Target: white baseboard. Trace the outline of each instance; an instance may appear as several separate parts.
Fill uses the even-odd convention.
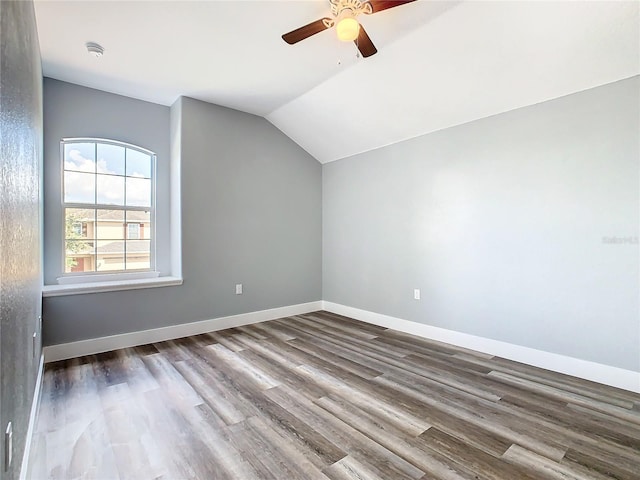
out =
[[[51,362],[123,348],[163,341],[295,315],[303,314],[322,309],[380,326],[493,355],[634,392],[640,393],[640,373],[615,367],[486,338],[432,326],[325,301],[307,303],[253,312],[184,324],[69,343],[44,347],[44,362]]]
[[[32,403],[27,431],[23,456],[20,471],[19,480],[26,480],[29,459],[34,430],[40,403],[42,387],[44,367],[44,353],[41,354]]]
[[[422,337],[509,359],[530,365],[577,377],[634,392],[640,393],[640,372],[633,371],[521,346],[410,321],[330,302],[322,301],[324,310],[342,315],[376,325],[385,327]]]
[[[323,302],[318,301],[294,305],[230,316],[171,326],[86,340],[44,347],[44,357],[46,363],[87,355],[95,354],[113,350],[169,340],[245,325],[321,310]]]

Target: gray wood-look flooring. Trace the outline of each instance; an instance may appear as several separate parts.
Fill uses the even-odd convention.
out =
[[[345,479],[640,479],[640,395],[371,325],[326,312],[315,312],[233,329],[50,364],[45,371],[42,403],[32,449],[30,469],[31,479]]]

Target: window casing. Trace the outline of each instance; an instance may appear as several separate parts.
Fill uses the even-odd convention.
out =
[[[155,272],[155,180],[156,156],[153,152],[137,146],[116,141],[92,138],[64,139],[61,143],[62,173],[63,239],[63,277],[88,277],[97,278],[103,274],[121,274],[124,278],[134,273],[138,275]]]

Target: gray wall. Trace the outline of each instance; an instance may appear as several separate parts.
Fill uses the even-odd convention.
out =
[[[1,164],[0,193],[0,423],[1,430],[0,478],[7,480],[19,478],[40,356],[40,330],[38,318],[41,312],[41,275],[40,182],[42,139],[42,83],[39,48],[32,2],[15,2],[1,1],[0,6],[0,157]],[[13,425],[13,461],[10,469],[4,473],[4,433],[9,420]],[[33,345],[32,334],[37,333],[37,343]]]
[[[44,298],[45,344],[55,344],[171,325],[319,300],[321,296],[321,209],[322,169],[319,163],[263,118],[187,98],[181,98],[170,111],[181,118],[172,120],[174,143],[178,129],[181,161],[182,219],[182,270],[185,284],[175,287]],[[74,131],[78,123],[67,123],[67,118],[74,115],[73,110],[93,101],[94,96],[109,99],[100,103],[105,116],[118,119],[130,140],[148,120],[133,117],[142,103],[105,93],[82,88],[82,101],[60,100],[61,91],[73,87],[50,88],[55,82],[47,80],[45,84],[45,168],[46,190],[49,186],[50,171],[59,171],[58,137],[86,134]],[[84,119],[93,136],[113,136],[112,132],[104,132],[99,121],[89,116]],[[244,295],[235,295],[235,283],[244,283]],[[155,134],[170,137],[169,123]],[[52,199],[47,190],[46,203],[59,202],[58,193]],[[59,122],[54,136],[49,129],[49,122]],[[51,251],[51,239],[45,238],[45,253]],[[47,209],[47,221],[56,221]],[[155,148],[138,141],[143,147]]]
[[[639,251],[639,206],[640,76],[434,133],[323,166],[323,300],[436,326],[628,369],[640,372]],[[413,288],[421,288],[422,301],[413,300]],[[623,243],[605,243],[618,236]]]
[[[156,235],[161,241],[157,242],[157,269],[164,275],[170,274],[170,223],[168,214],[170,206],[170,178],[169,174],[170,152],[170,139],[169,135],[170,111],[168,107],[108,93],[52,79],[44,78],[44,159],[45,163],[44,180],[45,207],[44,216],[44,284],[56,284],[56,278],[62,275],[63,229],[61,198],[61,177],[60,140],[70,137],[91,137],[117,140],[143,147],[157,154],[156,202]]]

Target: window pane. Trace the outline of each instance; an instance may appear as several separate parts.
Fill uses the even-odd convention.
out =
[[[128,226],[135,224],[139,225],[139,236],[136,238],[143,239],[151,239],[151,220],[149,211],[127,211],[126,216],[126,221]],[[127,238],[132,239],[132,237],[130,236]],[[137,227],[132,227],[130,228],[134,229]]]
[[[70,143],[64,145],[64,170],[70,170],[94,173],[96,168],[95,165],[95,143]]]
[[[136,223],[127,223],[127,239],[140,239],[140,224]]]
[[[150,240],[130,240],[126,242],[126,270],[149,269],[151,268],[150,261]]]
[[[87,203],[91,204],[95,203],[95,175],[92,174],[64,171],[64,201],[68,203]]]
[[[110,271],[123,270],[125,269],[124,262],[124,241],[97,241],[97,271]]]
[[[97,173],[124,175],[125,169],[125,148],[120,146],[108,144],[97,144],[97,155],[98,159],[97,166]]]
[[[94,241],[87,241],[69,240],[65,242],[65,273],[76,272],[87,272],[94,271]]]
[[[126,168],[126,175],[128,176],[146,178],[151,178],[151,163],[152,157],[149,155],[139,151],[130,149],[127,149]]]
[[[151,179],[134,178],[126,177],[127,199],[127,206],[134,206],[151,207]]]
[[[125,214],[124,210],[103,210],[101,209],[97,211],[97,233],[96,238],[100,240],[123,240],[125,232],[124,225]]]
[[[65,238],[70,240],[81,239],[94,238],[95,209],[83,209],[65,208]]]
[[[119,177],[107,175],[97,175],[97,203],[109,205],[124,205],[124,177]]]
[[[154,172],[155,155],[145,153],[115,141],[106,143],[97,139],[76,143],[63,143],[64,182],[65,264],[64,272],[111,272],[133,270],[149,270],[151,266],[151,240],[153,233],[151,215],[153,191],[152,176]],[[89,208],[71,208],[69,204],[78,204]],[[131,210],[127,208],[142,208],[147,211]]]

